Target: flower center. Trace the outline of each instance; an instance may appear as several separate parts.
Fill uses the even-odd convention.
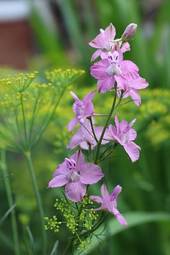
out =
[[[107,68],[106,72],[109,76],[116,75],[120,75],[120,67],[119,69],[118,65],[114,64],[112,64]]]
[[[75,182],[79,180],[80,176],[78,172],[74,171],[73,170],[69,177],[70,181]]]
[[[76,161],[72,159],[66,158],[65,157],[67,168],[70,170],[75,170],[76,166]]]

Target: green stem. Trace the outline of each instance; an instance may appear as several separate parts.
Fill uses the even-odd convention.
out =
[[[46,252],[47,241],[46,243],[46,234],[44,226],[44,213],[41,199],[40,195],[36,178],[33,164],[32,159],[31,153],[32,152],[28,151],[24,153],[25,159],[26,157],[29,172],[32,182],[32,184],[34,192],[36,199],[38,209],[40,217],[41,225],[42,238],[43,248],[43,253],[44,255],[48,254]]]
[[[44,122],[45,122],[41,129],[40,130],[37,136],[36,138],[35,136],[34,142],[30,145],[32,146],[36,144],[39,140],[43,134],[50,122],[53,117],[57,107],[59,104],[63,96],[66,89],[67,88],[64,88],[59,97],[55,105],[54,105],[53,109],[51,113]]]
[[[8,170],[6,162],[6,153],[3,149],[1,152],[1,167],[3,175],[4,183],[5,183],[5,187],[7,195],[8,205],[10,209],[14,204],[10,182]],[[14,243],[14,247],[15,255],[20,255],[19,242],[17,226],[17,223],[15,209],[11,211],[11,218],[12,230]]]
[[[112,156],[110,155],[114,152],[113,151],[112,149],[109,153],[108,151],[108,154],[107,154],[102,158],[99,160],[99,163],[103,161],[110,156]]]
[[[29,130],[29,142],[33,141],[32,140],[32,135],[33,127],[36,117],[36,113],[38,106],[39,100],[39,96],[37,96],[33,106],[32,116]]]
[[[95,141],[98,143],[98,140],[96,135],[95,132],[93,124],[92,119],[90,116],[89,119],[92,131]]]
[[[112,105],[110,112],[105,124],[104,129],[103,127],[102,133],[98,142],[97,147],[95,162],[97,164],[99,156],[101,144],[105,133],[107,127],[111,118],[116,104],[117,94],[117,87],[115,87],[115,92]]]
[[[27,146],[27,134],[26,121],[24,107],[23,98],[23,94],[24,93],[20,92],[20,96],[21,108],[23,119],[24,133],[25,140],[24,138],[25,142],[25,146]]]

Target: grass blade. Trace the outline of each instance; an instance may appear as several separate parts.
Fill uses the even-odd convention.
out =
[[[51,252],[50,255],[57,255],[58,253],[58,243],[59,245],[58,239],[55,243]]]
[[[2,218],[0,220],[0,225],[3,224],[3,223],[9,215],[10,213],[11,215],[11,212],[15,209],[16,205],[17,204],[15,204],[10,207],[12,208],[9,208]]]
[[[29,246],[31,250],[32,254],[34,254],[34,238],[30,229],[28,225],[26,228],[26,231],[28,235],[30,245]]]

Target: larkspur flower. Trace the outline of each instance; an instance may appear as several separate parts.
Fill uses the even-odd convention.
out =
[[[104,183],[101,187],[101,196],[90,196],[90,199],[102,205],[96,210],[104,210],[108,211],[113,214],[120,224],[125,225],[127,225],[127,223],[125,219],[118,210],[117,207],[117,200],[118,196],[122,189],[121,186],[117,185],[113,190],[111,194],[110,195],[105,184]]]
[[[121,73],[120,64],[119,58],[122,58],[122,56],[121,52],[115,51],[112,53],[108,53],[107,57],[99,61],[92,65],[90,71],[92,76],[97,79],[98,90],[100,93],[104,93],[111,90],[113,87],[114,89],[116,79],[115,78],[116,75],[120,75]]]
[[[95,37],[89,44],[92,47],[97,49],[97,50],[92,56],[92,60],[94,60],[101,55],[105,50],[106,52],[111,50],[114,44],[114,40],[116,33],[115,27],[114,27],[112,23],[105,29],[106,30],[100,29],[100,34]]]
[[[137,106],[140,105],[141,101],[140,95],[138,94],[138,90],[146,88],[148,84],[145,79],[142,78],[139,74],[139,70],[137,66],[132,61],[128,60],[123,60],[123,55],[119,48],[118,52],[117,50],[112,53],[108,53],[107,58],[101,60],[97,62],[91,66],[91,75],[98,80],[97,83],[99,92],[104,93],[114,88],[115,87],[115,83],[117,83],[117,88],[122,91],[123,91],[123,96],[124,98],[130,96],[134,102]]]
[[[130,50],[130,46],[128,42],[122,43],[122,41],[120,40],[114,40],[116,33],[115,27],[114,27],[112,23],[105,29],[106,30],[100,29],[100,33],[89,43],[90,46],[97,49],[92,56],[91,60],[93,61],[97,58],[100,57],[103,59],[104,59],[106,54],[111,51],[115,51],[117,48],[118,47],[120,48],[122,53],[126,53],[125,52]]]
[[[85,121],[88,117],[92,117],[94,112],[94,107],[92,101],[95,94],[94,92],[91,92],[86,95],[82,100],[79,99],[75,93],[71,92],[71,94],[73,98],[75,101],[73,105],[73,110],[75,114],[76,115],[74,119],[70,121],[70,123],[68,125],[68,130],[70,131],[79,123],[84,123]]]
[[[88,120],[87,120],[73,136],[70,141],[68,148],[72,149],[78,146],[85,150],[89,150],[89,147],[91,147],[91,149],[94,149],[97,144],[97,142],[93,134],[91,126]],[[96,127],[94,125],[94,129],[97,140],[99,140],[100,137],[103,129],[104,128],[100,126]],[[104,137],[102,141],[102,144],[105,144],[109,142],[107,138],[108,138],[108,128],[105,133]]]
[[[52,188],[56,188],[60,187],[65,186],[65,193],[68,199],[73,200],[71,201],[77,202],[81,200],[84,196],[86,193],[86,186],[89,184],[94,184],[96,183],[103,178],[103,174],[100,167],[96,164],[90,163],[85,162],[84,157],[81,151],[78,151],[69,158],[65,158],[64,162],[58,166],[51,181],[49,182],[48,187]]]
[[[135,121],[135,120],[129,123],[125,120],[122,120],[120,123],[117,116],[115,116],[115,126],[110,125],[108,129],[108,135],[109,135],[111,140],[115,140],[117,142],[121,145],[122,145],[125,150],[129,156],[132,161],[133,162],[139,159],[140,153],[140,147],[136,144],[133,141],[136,139],[137,135],[136,131],[132,127]]]
[[[139,70],[137,66],[133,62],[128,60],[124,60],[119,63],[120,67],[120,75],[115,75],[115,79],[117,83],[117,86],[119,90],[123,91],[123,98],[127,98],[129,95],[138,107],[141,103],[141,98],[138,92],[138,91],[147,87],[148,85],[147,81],[139,75]]]

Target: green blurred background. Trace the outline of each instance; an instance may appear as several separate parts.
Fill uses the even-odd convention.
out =
[[[107,180],[110,187],[118,183],[123,186],[119,207],[122,212],[145,212],[151,215],[157,212],[170,214],[170,0],[163,0],[83,0],[35,1],[31,1],[31,9],[28,15],[18,21],[0,21],[0,40],[3,41],[4,23],[6,31],[12,26],[11,40],[15,43],[14,37],[19,37],[16,47],[6,49],[5,42],[0,44],[0,63],[2,68],[1,77],[7,68],[38,70],[42,71],[51,67],[80,67],[86,70],[86,74],[82,79],[72,86],[72,90],[76,91],[78,95],[82,96],[94,86],[95,81],[89,76],[90,58],[92,51],[88,45],[89,41],[94,38],[100,28],[105,28],[111,21],[116,27],[118,36],[120,36],[124,29],[129,23],[134,22],[138,24],[138,30],[131,43],[131,52],[126,54],[126,58],[132,59],[140,68],[141,75],[146,78],[150,85],[148,90],[142,94],[142,106],[138,109],[131,103],[120,108],[121,116],[127,119],[137,118],[138,142],[142,149],[140,160],[136,163],[132,164],[120,148],[114,154],[103,166],[107,174]],[[35,149],[34,154],[35,168],[46,216],[55,214],[53,207],[57,191],[47,190],[47,184],[57,164],[62,161],[67,152],[65,148],[69,140],[69,136],[65,127],[72,116],[72,101],[67,91],[56,113],[56,117],[46,132],[43,139]],[[170,221],[163,222],[159,220],[152,222],[127,229],[116,235],[108,235],[108,239],[94,249],[91,254],[142,255],[170,255]],[[28,225],[35,238],[35,254],[38,254],[39,241],[38,237],[39,233],[37,220],[38,216],[34,197],[24,161],[21,155],[8,153],[9,175],[16,204],[16,210],[22,254],[29,254],[27,250],[28,237],[27,228]],[[13,255],[10,217],[0,226],[0,254]],[[4,184],[0,170],[0,218],[8,209]],[[64,231],[61,235],[48,232],[49,248],[53,245],[56,240],[60,239],[63,247],[67,241]],[[109,110],[110,99],[106,97],[101,103],[100,96],[96,103],[98,111]],[[26,29],[20,29],[15,35],[15,26],[19,21]],[[9,49],[16,56],[16,61],[9,56]],[[19,46],[22,40],[22,47]],[[1,59],[2,51],[4,55]]]

